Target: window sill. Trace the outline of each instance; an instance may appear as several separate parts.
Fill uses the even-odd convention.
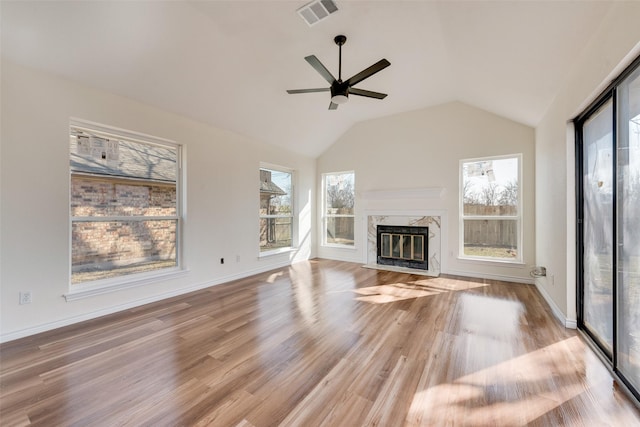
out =
[[[335,249],[348,250],[352,251],[356,251],[358,249],[353,245],[349,245],[331,244],[322,244],[321,246],[322,248]]]
[[[258,258],[265,258],[281,254],[285,254],[296,251],[298,249],[294,247],[285,247],[287,248],[282,248],[261,252],[259,253]]]
[[[496,259],[486,258],[473,257],[457,256],[457,260],[469,263],[482,265],[483,264],[499,264],[504,267],[513,268],[521,268],[527,265],[523,261],[519,260]]]
[[[157,282],[163,280],[167,280],[186,276],[190,271],[187,269],[182,269],[176,268],[161,273],[155,272],[148,274],[140,274],[135,276],[128,276],[112,279],[106,279],[83,284],[71,285],[72,289],[63,296],[67,302],[73,301],[126,289],[132,288]]]

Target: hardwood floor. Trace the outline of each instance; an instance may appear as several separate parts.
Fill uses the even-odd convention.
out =
[[[315,259],[278,270],[0,345],[1,369],[0,426],[38,425],[43,426],[176,426],[420,426],[551,426],[640,425],[640,413],[616,386],[607,370],[577,334],[558,325],[534,286],[493,281],[446,277],[434,278],[366,269],[357,264]]]

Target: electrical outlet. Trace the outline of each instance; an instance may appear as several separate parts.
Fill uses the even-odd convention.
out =
[[[531,271],[530,273],[532,277],[537,278],[548,276],[547,275],[546,267],[540,266],[534,266]]]
[[[31,291],[21,291],[19,294],[19,303],[22,305],[26,304],[30,304],[32,301],[32,296]]]
[[[220,260],[220,264],[224,264],[224,258],[221,258]]]

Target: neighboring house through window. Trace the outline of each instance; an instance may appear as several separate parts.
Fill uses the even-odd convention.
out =
[[[323,239],[322,241],[324,245],[333,245],[354,246],[354,221],[355,193],[354,180],[355,176],[354,172],[341,172],[337,173],[329,173],[323,174],[323,200],[324,204],[323,215]]]
[[[70,130],[70,205],[71,227],[71,289],[86,282],[113,283],[115,278],[137,274],[149,275],[178,267],[179,261],[181,217],[180,212],[179,176],[180,146],[160,139],[88,124],[72,122]]]
[[[521,155],[514,155],[464,160],[460,162],[461,187],[460,192],[460,257],[467,258],[501,261],[520,262],[522,257],[521,187]]]
[[[260,198],[259,219],[259,242],[260,252],[279,251],[291,248],[294,244],[293,237],[293,204],[292,197],[293,191],[292,172],[281,169],[261,167],[259,189]]]

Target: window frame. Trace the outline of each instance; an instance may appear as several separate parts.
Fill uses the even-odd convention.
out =
[[[348,170],[346,171],[332,172],[322,173],[321,181],[322,185],[321,210],[322,208],[321,219],[322,228],[321,232],[322,236],[321,243],[322,247],[352,249],[356,249],[355,217],[356,206],[355,193],[355,170]],[[329,176],[340,175],[345,175],[350,173],[353,177],[353,191],[354,201],[353,214],[328,214],[327,197],[327,184]],[[352,218],[353,221],[354,233],[353,245],[327,242],[327,234],[328,220],[331,218]]]
[[[258,258],[266,257],[283,253],[287,253],[296,250],[298,244],[297,235],[298,226],[297,228],[296,201],[295,191],[296,185],[296,170],[286,167],[263,162],[260,162],[259,171],[264,170],[275,172],[287,173],[290,174],[290,189],[289,194],[291,211],[289,215],[283,214],[272,214],[262,215],[259,208],[258,225],[262,219],[290,218],[291,226],[291,243],[289,246],[264,250],[263,251],[260,242],[260,225],[258,228]],[[260,204],[260,189],[258,189],[259,196],[258,200]]]
[[[69,292],[63,296],[68,301],[151,283],[155,283],[160,279],[168,279],[184,275],[186,271],[183,262],[184,192],[183,182],[184,158],[185,146],[174,141],[145,134],[79,119],[71,118],[69,122],[69,136],[75,131],[79,131],[101,137],[124,140],[134,143],[165,147],[176,150],[176,178],[175,182],[176,200],[175,215],[160,215],[150,216],[136,215],[124,216],[120,215],[110,216],[72,216],[72,208],[71,189],[73,176],[83,176],[83,173],[74,173],[69,164],[69,198],[68,202],[69,212],[69,282],[68,286]],[[123,221],[138,222],[163,220],[176,221],[175,240],[175,265],[150,271],[119,275],[112,277],[76,283],[72,283],[73,265],[73,223],[92,222],[106,222]],[[153,180],[137,179],[135,181],[153,183]],[[69,152],[69,160],[72,152]]]
[[[511,154],[464,159],[459,160],[459,240],[458,259],[469,261],[476,261],[493,263],[514,264],[523,264],[524,261],[523,244],[523,164],[522,153]],[[517,163],[518,195],[516,215],[465,215],[464,210],[464,165],[468,163],[473,163],[483,161],[505,160],[507,159],[516,159]],[[516,250],[518,255],[514,258],[506,258],[468,255],[464,253],[464,225],[466,220],[485,220],[489,221],[506,220],[511,220],[516,222],[516,237],[517,243]]]

